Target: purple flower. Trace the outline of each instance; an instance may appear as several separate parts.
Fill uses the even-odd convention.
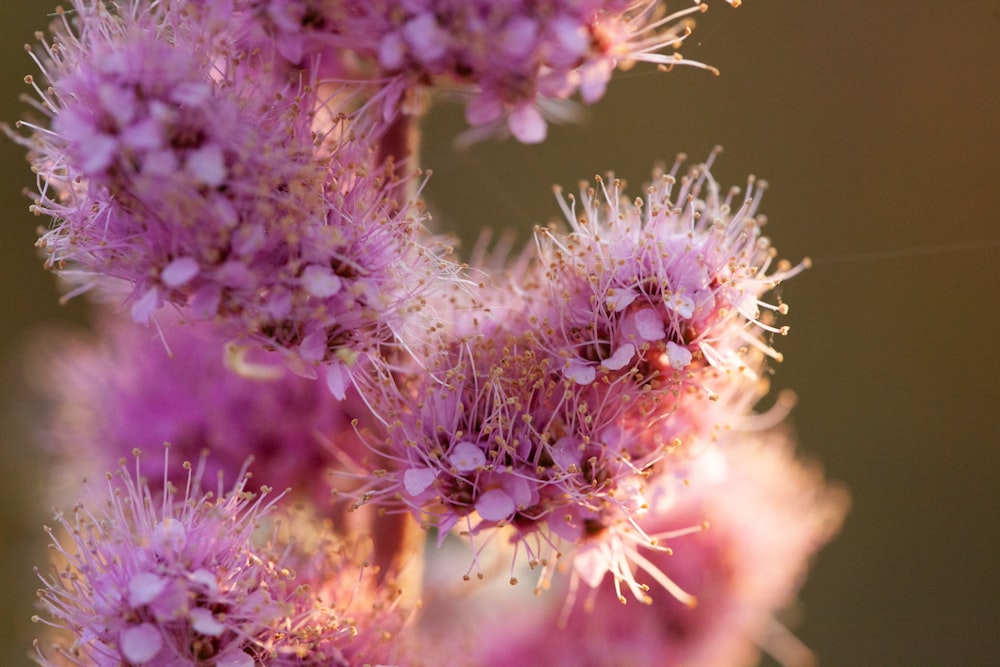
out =
[[[48,618],[36,619],[73,637],[72,645],[54,644],[52,660],[39,648],[37,657],[43,665],[210,665],[237,667],[304,665],[354,666],[400,653],[389,639],[402,631],[407,615],[398,605],[399,592],[392,585],[379,585],[364,569],[364,551],[330,534],[326,529],[289,515],[295,538],[270,517],[280,497],[269,500],[266,486],[259,495],[245,491],[245,476],[227,494],[202,491],[203,466],[189,470],[183,494],[167,482],[165,495],[158,499],[138,473],[131,474],[123,462],[117,474],[108,474],[108,495],[101,511],[78,504],[71,517],[60,513],[55,518],[64,535],[48,528],[54,550],[65,564],[54,576],[39,575],[43,584],[39,597]],[[259,539],[268,519],[271,538]]]
[[[333,394],[343,398],[355,372],[379,347],[396,345],[405,320],[418,310],[421,297],[452,268],[421,238],[424,213],[404,192],[407,183],[396,182],[390,166],[376,164],[375,138],[385,129],[372,113],[350,110],[354,100],[342,87],[321,86],[306,72],[291,84],[267,53],[240,50],[237,37],[206,8],[167,4],[110,14],[101,4],[78,0],[72,24],[65,13],[57,33],[58,47],[47,45],[39,60],[53,93],[42,92],[39,108],[51,118],[51,128],[29,125],[34,134],[18,138],[28,146],[42,185],[33,209],[54,219],[53,227],[40,239],[51,267],[80,283],[71,295],[119,279],[129,286],[132,319],[146,323],[164,303],[185,307],[191,318],[214,321],[225,338],[245,340],[282,352],[295,372],[312,377],[323,373]]]
[[[454,527],[469,536],[477,551],[505,527],[531,564],[555,560],[565,539],[571,544],[583,538],[604,515],[628,516],[642,505],[640,490],[648,461],[630,458],[624,448],[629,438],[616,423],[622,413],[613,408],[595,414],[553,364],[546,350],[529,331],[518,335],[511,330],[516,318],[499,326],[485,311],[479,321],[479,332],[444,344],[427,363],[425,372],[386,379],[373,404],[388,426],[381,450],[388,465],[374,472],[357,505],[373,502],[388,508],[409,508],[423,524],[437,527],[440,542]]]
[[[577,589],[568,609],[557,604],[548,606],[515,600],[521,618],[500,641],[494,636],[482,636],[482,665],[521,665],[526,660],[555,665],[755,665],[759,659],[759,646],[771,653],[783,664],[810,664],[811,657],[807,649],[777,622],[773,615],[792,601],[812,555],[837,532],[848,504],[844,490],[826,484],[819,469],[796,460],[786,434],[778,431],[765,434],[736,434],[695,461],[686,476],[686,483],[657,484],[650,494],[654,502],[634,528],[625,527],[613,542],[591,543],[573,555],[573,566],[581,579],[597,587]],[[630,563],[622,573],[606,558],[630,551]],[[647,604],[623,598],[621,589],[628,582]],[[657,540],[643,544],[638,530]]]
[[[495,132],[510,134],[526,144],[545,140],[547,121],[573,115],[562,103],[576,92],[589,105],[602,97],[613,69],[644,60],[668,68],[677,64],[706,65],[659,52],[683,42],[694,24],[688,17],[708,8],[700,4],[664,17],[660,2],[612,1],[559,1],[540,4],[513,0],[430,0],[425,2],[395,1],[327,3],[302,0],[247,0],[239,4],[292,62],[302,62],[304,53],[323,53],[323,64],[339,59],[330,53],[331,45],[360,57],[355,69],[358,81],[375,83],[387,99],[400,99],[403,89],[414,90],[428,86],[460,89],[467,99],[466,119],[475,128],[468,137],[473,140]]]
[[[54,418],[42,435],[48,447],[65,463],[73,477],[80,477],[82,469],[99,474],[136,448],[152,452],[168,441],[177,457],[196,461],[204,449],[211,452],[205,471],[211,480],[220,473],[233,480],[250,457],[254,488],[261,484],[280,489],[288,488],[326,508],[330,491],[325,471],[342,465],[342,460],[362,460],[368,453],[351,422],[359,419],[358,429],[366,428],[371,421],[366,408],[354,393],[345,401],[336,401],[323,385],[289,373],[277,354],[232,347],[223,352],[209,324],[186,324],[169,315],[159,319],[161,341],[145,329],[106,315],[96,320],[97,337],[95,341],[47,339],[38,348],[43,389],[54,400]],[[155,489],[164,472],[158,459],[145,461],[144,468]]]
[[[571,231],[542,230],[538,233],[541,250],[537,275],[524,281],[523,289],[540,294],[530,301],[536,327],[564,377],[605,403],[633,402],[626,412],[627,429],[639,436],[629,450],[635,455],[660,448],[689,434],[708,434],[715,425],[706,416],[744,413],[762,395],[758,384],[767,358],[782,359],[765,338],[788,331],[773,324],[774,315],[788,311],[786,304],[770,304],[761,298],[770,288],[806,268],[808,260],[793,267],[782,261],[772,270],[775,252],[761,232],[762,221],[756,213],[764,185],[751,179],[741,204],[736,201],[737,188],[723,196],[709,172],[716,153],[706,162],[678,178],[680,158],[669,173],[656,172],[643,200],[629,201],[619,180],[581,185],[580,200],[557,193]],[[705,405],[710,401],[724,404],[720,411]],[[642,427],[642,422],[658,425],[655,429]]]

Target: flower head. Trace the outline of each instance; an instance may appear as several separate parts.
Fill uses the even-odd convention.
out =
[[[52,659],[39,647],[38,658],[43,665],[216,665],[234,667],[307,664],[341,666],[362,664],[367,658],[393,654],[384,640],[402,628],[406,616],[394,605],[399,593],[390,587],[374,588],[372,577],[360,577],[364,567],[354,551],[326,532],[299,534],[300,540],[289,542],[276,527],[270,540],[263,541],[256,536],[265,518],[273,511],[279,498],[269,500],[267,487],[259,495],[245,491],[245,476],[227,493],[203,492],[200,483],[204,467],[189,470],[183,494],[167,482],[165,493],[159,501],[136,470],[134,476],[123,463],[117,475],[108,474],[108,495],[103,511],[79,505],[69,517],[58,513],[56,518],[66,537],[49,528],[53,548],[66,565],[57,575],[41,576],[40,601],[49,618],[35,618],[74,637],[70,646],[55,644]]]
[[[196,461],[205,449],[212,453],[204,468],[210,480],[221,474],[233,480],[249,458],[254,478],[246,484],[254,491],[262,484],[307,497],[323,508],[329,503],[330,488],[324,472],[345,457],[362,459],[366,451],[351,422],[358,419],[361,429],[370,421],[365,407],[353,392],[346,401],[335,400],[325,386],[290,373],[277,355],[231,346],[223,351],[208,323],[186,324],[170,313],[159,318],[161,341],[147,330],[106,314],[96,321],[96,340],[46,339],[37,347],[42,390],[54,400],[54,417],[42,435],[45,443],[77,478],[82,468],[96,473],[109,468],[136,448],[151,452],[169,441],[175,456]],[[144,469],[154,489],[165,472],[157,459],[145,461]]]
[[[304,54],[322,54],[323,63],[338,62],[333,46],[358,57],[354,65],[358,82],[378,85],[389,113],[397,113],[400,106],[414,113],[420,103],[399,101],[417,96],[424,87],[457,88],[466,99],[466,119],[475,129],[469,139],[500,131],[529,144],[544,140],[548,120],[574,115],[562,103],[577,92],[585,103],[592,104],[602,97],[613,69],[643,60],[668,68],[680,64],[708,67],[678,55],[661,55],[662,49],[677,47],[693,29],[690,15],[705,11],[708,5],[698,4],[666,16],[661,3],[641,0],[526,2],[519,0],[454,0],[351,2],[342,3],[296,0],[246,0],[238,4],[253,25],[260,27],[292,62],[302,62]]]
[[[373,472],[359,504],[374,502],[386,507],[410,509],[424,524],[436,526],[441,540],[453,527],[462,530],[479,550],[506,526],[533,566],[559,554],[562,541],[575,542],[584,536],[598,517],[606,513],[628,514],[642,504],[639,491],[646,461],[632,459],[623,451],[628,436],[613,422],[621,414],[610,408],[594,416],[569,381],[553,368],[545,350],[530,332],[514,333],[511,320],[501,327],[484,315],[479,333],[448,342],[429,363],[425,373],[385,380],[376,411],[386,417],[385,443],[372,443],[386,457],[387,466]]]
[[[51,88],[36,107],[50,118],[50,127],[23,123],[33,134],[14,137],[28,146],[42,185],[32,209],[54,219],[53,227],[40,238],[50,266],[79,283],[74,293],[124,280],[134,321],[145,322],[165,303],[186,308],[191,318],[214,321],[225,338],[251,341],[283,353],[295,371],[310,377],[324,372],[333,394],[343,398],[354,369],[381,346],[395,344],[406,317],[419,308],[420,297],[450,266],[419,239],[424,213],[403,191],[389,165],[376,165],[379,120],[360,112],[349,118],[350,94],[320,87],[307,72],[294,81],[266,52],[241,50],[238,37],[220,20],[202,20],[211,8],[173,3],[150,6],[135,0],[113,14],[100,3],[77,0],[73,20],[61,12],[55,40],[38,59]]]
[[[634,442],[638,452],[699,433],[691,424],[702,424],[702,433],[712,430],[704,415],[720,412],[706,409],[705,399],[726,404],[721,412],[743,413],[762,394],[758,386],[766,358],[781,359],[765,338],[788,331],[772,324],[774,314],[787,312],[786,304],[773,305],[762,300],[764,293],[809,265],[807,261],[793,267],[782,261],[773,271],[775,252],[762,233],[763,219],[756,214],[764,184],[751,179],[741,204],[735,202],[736,188],[723,195],[709,172],[714,155],[679,178],[680,158],[669,173],[656,172],[644,199],[627,200],[620,180],[581,185],[580,200],[557,193],[570,229],[569,234],[550,229],[537,231],[541,250],[538,274],[527,289],[542,293],[531,301],[533,315],[564,376],[592,393],[634,397],[626,419],[659,425]]]
[[[705,453],[689,469],[686,485],[661,484],[651,494],[654,500],[648,513],[637,523],[641,530],[660,539],[658,544],[641,550],[627,574],[649,591],[644,605],[634,600],[618,602],[621,593],[615,577],[603,577],[599,567],[594,588],[579,588],[566,608],[539,606],[537,617],[525,610],[518,637],[486,642],[484,665],[522,664],[527,659],[547,664],[632,665],[753,665],[759,660],[758,645],[773,653],[783,664],[809,664],[809,652],[774,620],[774,614],[790,602],[800,585],[810,557],[837,531],[847,506],[846,493],[824,483],[820,471],[795,459],[784,432],[738,435]],[[591,557],[602,548],[593,543],[574,555],[574,568],[584,581],[596,573],[591,569],[603,559]],[[621,535],[618,548],[637,549],[635,536]]]

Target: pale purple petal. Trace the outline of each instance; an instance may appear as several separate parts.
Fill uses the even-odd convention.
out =
[[[327,348],[327,336],[325,330],[321,330],[310,333],[303,338],[299,346],[299,354],[304,361],[311,362],[317,362],[322,360],[326,354]]]
[[[596,374],[596,370],[594,366],[588,363],[578,359],[571,359],[567,364],[564,374],[568,378],[581,385],[587,385],[594,381]]]
[[[319,298],[326,298],[336,294],[342,289],[342,280],[328,267],[316,265],[310,265],[305,268],[302,277],[302,283],[306,290],[312,295]]]
[[[221,147],[217,145],[206,145],[192,152],[187,158],[186,165],[189,173],[202,183],[211,187],[217,187],[225,181],[227,174],[224,155]]]
[[[514,514],[516,507],[512,498],[504,491],[500,489],[492,489],[480,495],[475,504],[475,507],[480,516],[485,520],[492,521],[501,521],[508,518]]]
[[[529,102],[520,105],[512,111],[508,118],[508,126],[513,136],[521,142],[527,144],[541,143],[547,135],[547,127],[546,122],[538,108]]]
[[[493,93],[486,91],[482,91],[474,97],[467,105],[465,111],[465,115],[467,122],[471,125],[475,126],[487,124],[497,120],[502,116],[504,108],[501,100]]]
[[[114,84],[105,83],[98,87],[97,96],[103,111],[113,116],[119,127],[127,126],[136,115],[136,102],[134,90]]]
[[[626,308],[637,298],[638,294],[634,290],[622,289],[617,289],[606,297],[605,303],[616,312],[621,312]]]
[[[425,491],[433,482],[437,474],[435,470],[428,468],[412,468],[405,470],[403,478],[404,486],[406,490],[410,495],[415,496]]]
[[[240,650],[235,650],[219,657],[215,661],[215,667],[255,667],[256,663],[252,656]]]
[[[128,596],[129,604],[135,607],[142,606],[148,604],[158,596],[164,589],[167,583],[167,580],[151,572],[142,572],[133,577],[129,582],[128,589]]]
[[[665,305],[670,309],[676,312],[684,318],[689,318],[693,316],[695,304],[691,298],[682,294],[674,294],[665,299]]]
[[[190,307],[193,313],[198,317],[204,319],[208,319],[217,313],[221,302],[221,289],[218,284],[207,283],[199,288],[194,294],[190,303]]]
[[[613,62],[609,59],[602,59],[581,68],[580,91],[581,98],[585,104],[592,104],[596,102],[605,94],[613,69]]]
[[[212,94],[212,88],[208,83],[188,81],[189,82],[181,82],[174,86],[170,94],[170,100],[180,105],[191,107],[199,106],[208,101]]]
[[[380,64],[387,70],[393,70],[401,68],[405,63],[406,45],[401,35],[396,32],[387,34],[383,37],[379,45],[378,52],[378,59]]]
[[[645,308],[635,313],[635,323],[638,334],[644,341],[653,341],[662,340],[665,335],[664,325],[660,317],[653,308]]]
[[[329,365],[326,370],[326,380],[327,386],[332,395],[339,400],[344,400],[346,397],[346,392],[350,382],[350,373],[344,364],[335,362]]]
[[[205,569],[198,569],[187,578],[192,582],[204,588],[209,594],[213,594],[217,593],[219,589],[216,575]]]
[[[624,368],[631,360],[635,353],[635,346],[629,342],[621,346],[607,359],[602,362],[602,366],[609,370],[615,371]]]
[[[161,279],[168,287],[179,287],[185,284],[195,277],[199,272],[199,264],[194,258],[188,257],[180,257],[170,262],[161,272]]]
[[[667,356],[671,366],[675,369],[680,370],[684,368],[690,364],[692,360],[692,352],[685,347],[668,340],[667,347]]]
[[[159,290],[155,287],[150,287],[143,295],[133,302],[131,309],[131,317],[133,321],[140,323],[146,323],[151,315],[157,309],[160,304]]]
[[[470,442],[459,442],[454,448],[448,458],[449,462],[460,472],[468,472],[473,471],[485,465],[486,461],[485,455],[479,447]]]
[[[101,172],[108,168],[117,154],[119,144],[116,138],[102,134],[95,134],[90,138],[80,142],[80,151],[85,155],[81,168],[85,173],[96,173]]]
[[[171,150],[154,150],[146,153],[143,159],[142,167],[144,175],[151,176],[162,176],[166,178],[172,177],[178,168],[178,160],[176,154]]]
[[[537,21],[526,16],[515,15],[507,23],[499,35],[500,43],[500,50],[507,58],[518,59],[529,57],[534,50],[539,30],[539,25]]]
[[[162,124],[151,118],[147,118],[126,128],[120,135],[121,141],[129,150],[136,151],[149,152],[162,148],[164,141]]]
[[[217,637],[221,635],[226,628],[226,626],[215,618],[210,609],[201,607],[190,610],[189,617],[191,621],[191,626],[194,631],[204,635]]]
[[[524,508],[532,505],[537,502],[538,494],[533,484],[523,477],[514,475],[504,475],[501,484],[503,490],[509,495],[518,508]]]
[[[403,28],[403,37],[410,46],[415,57],[423,63],[433,63],[445,55],[449,41],[448,33],[441,28],[433,14],[429,13],[423,13],[405,24]]]
[[[566,470],[571,467],[580,465],[581,455],[580,443],[569,437],[562,437],[551,447],[551,454],[553,459],[560,469]]]
[[[560,65],[570,64],[582,55],[588,47],[589,35],[585,27],[576,19],[565,16],[560,16],[551,21],[550,28],[553,34],[556,49],[552,56],[553,60]]]
[[[163,638],[158,628],[150,623],[144,623],[140,625],[130,627],[122,631],[120,635],[120,644],[121,652],[128,662],[138,664],[143,664],[153,659],[163,646]]]

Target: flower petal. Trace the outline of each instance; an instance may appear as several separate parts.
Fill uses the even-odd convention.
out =
[[[486,461],[485,455],[479,447],[471,442],[464,441],[458,443],[453,449],[447,460],[460,472],[468,472],[473,471],[485,465]]]
[[[120,633],[119,640],[121,652],[129,663],[142,664],[152,660],[163,646],[163,638],[158,628],[153,623],[144,623],[140,625],[128,627]]]
[[[626,343],[618,348],[610,357],[602,362],[602,366],[609,370],[615,371],[624,368],[632,359],[635,353],[635,346],[630,343]]]
[[[513,499],[504,491],[500,489],[492,489],[480,495],[475,504],[476,509],[479,514],[484,520],[493,521],[501,521],[512,516],[516,509]]]
[[[194,258],[188,257],[179,257],[170,262],[161,272],[160,276],[163,283],[170,287],[179,287],[187,283],[199,273],[199,264]]]
[[[404,487],[409,494],[413,496],[419,495],[427,489],[433,482],[437,474],[435,470],[428,468],[412,468],[405,471],[403,477]]]
[[[638,334],[644,341],[653,341],[662,340],[665,335],[663,321],[653,308],[645,308],[635,313],[635,323]]]

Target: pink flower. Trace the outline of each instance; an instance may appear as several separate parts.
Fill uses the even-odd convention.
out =
[[[167,3],[112,15],[99,3],[77,0],[72,24],[65,14],[57,32],[60,48],[47,46],[39,60],[53,93],[38,91],[52,127],[31,126],[32,136],[16,138],[28,146],[42,185],[33,209],[55,221],[40,241],[51,267],[80,283],[71,295],[120,280],[130,286],[131,318],[146,323],[166,302],[186,308],[191,318],[215,321],[223,338],[247,340],[281,352],[295,372],[312,377],[325,373],[335,394],[344,395],[355,371],[377,348],[396,345],[404,323],[436,281],[451,271],[440,249],[424,245],[422,223],[426,216],[386,165],[377,165],[374,141],[385,128],[371,110],[350,112],[354,99],[342,88],[326,89],[305,73],[289,84],[273,53],[240,50],[236,34],[207,8]]]
[[[78,505],[71,516],[55,516],[64,536],[48,528],[56,554],[66,563],[55,576],[39,575],[43,585],[39,598],[47,617],[36,619],[75,638],[71,646],[53,645],[54,659],[38,648],[40,664],[173,666],[210,664],[231,667],[310,665],[353,666],[401,656],[395,638],[404,628],[406,613],[397,606],[399,591],[364,574],[364,551],[290,515],[298,539],[290,541],[281,524],[273,522],[270,540],[255,537],[281,497],[269,500],[266,486],[259,495],[245,491],[245,476],[225,495],[202,491],[203,465],[192,471],[190,464],[183,496],[169,483],[161,500],[138,475],[130,473],[123,463],[117,475],[108,474],[108,495],[101,511]]]
[[[641,505],[641,480],[650,461],[627,454],[628,435],[615,424],[621,417],[621,406],[596,411],[553,364],[548,351],[531,332],[515,333],[525,324],[501,307],[496,321],[484,310],[472,332],[455,339],[447,331],[421,373],[399,374],[395,379],[385,378],[369,401],[388,426],[384,443],[371,442],[388,463],[371,473],[369,484],[360,490],[358,506],[371,502],[390,509],[407,508],[425,525],[437,527],[440,542],[454,528],[468,535],[477,551],[505,527],[531,564],[551,558],[553,564],[562,544],[580,541],[606,514],[622,521]]]
[[[667,68],[681,63],[712,69],[679,56],[659,53],[665,49],[675,49],[689,34],[694,22],[688,17],[708,8],[699,4],[663,17],[661,3],[624,0],[601,2],[594,0],[527,3],[516,0],[453,0],[322,3],[311,3],[308,22],[301,20],[303,2],[271,2],[263,3],[272,17],[280,6],[296,18],[275,31],[274,35],[300,35],[295,43],[333,44],[374,64],[382,71],[370,79],[382,88],[457,87],[467,95],[467,119],[474,128],[465,138],[473,140],[491,133],[511,134],[524,144],[544,141],[547,123],[571,115],[562,103],[579,91],[583,101],[590,105],[602,97],[614,68],[645,60]]]
[[[569,608],[535,603],[534,614],[528,601],[514,602],[522,618],[510,628],[515,636],[483,637],[482,664],[495,666],[524,664],[525,660],[550,665],[634,666],[657,665],[756,665],[760,646],[786,664],[807,664],[812,656],[774,618],[774,614],[790,602],[800,586],[811,557],[837,531],[848,503],[843,490],[825,484],[818,469],[795,460],[784,432],[765,434],[736,434],[694,462],[683,485],[674,482],[658,483],[652,495],[654,503],[636,526],[658,542],[644,545],[634,529],[624,527],[611,551],[623,549],[638,555],[625,575],[648,587],[647,604],[631,598],[619,603],[620,582],[592,568],[606,560],[596,553],[609,551],[606,535],[574,554],[574,565],[581,580],[596,579],[596,589],[580,588]]]
[[[656,173],[644,200],[629,201],[619,180],[581,186],[580,198],[558,196],[571,231],[539,231],[540,258],[537,274],[525,280],[523,289],[541,293],[530,301],[541,340],[563,361],[558,362],[565,376],[606,403],[619,404],[624,396],[634,403],[625,419],[657,423],[657,429],[640,429],[632,453],[654,449],[680,438],[695,421],[703,424],[702,436],[715,426],[705,421],[706,399],[726,404],[708,412],[742,414],[761,395],[757,384],[767,358],[782,359],[765,338],[788,331],[773,324],[774,315],[786,312],[787,305],[768,303],[761,297],[780,281],[792,277],[809,265],[806,260],[793,268],[782,261],[772,270],[775,252],[763,234],[756,212],[764,185],[751,179],[741,204],[735,199],[736,189],[723,196],[709,172],[715,155],[679,178],[680,159],[669,173]]]
[[[154,452],[165,442],[170,442],[175,456],[196,461],[204,449],[212,452],[205,471],[211,480],[220,473],[232,481],[251,457],[252,490],[262,485],[292,490],[326,508],[330,501],[326,469],[340,465],[343,458],[362,459],[368,453],[351,422],[359,419],[359,430],[371,424],[367,409],[353,392],[350,400],[336,401],[323,385],[288,372],[279,356],[231,346],[224,351],[207,323],[188,324],[171,315],[159,318],[162,340],[153,337],[148,330],[105,315],[96,320],[97,338],[92,341],[47,338],[37,349],[42,387],[54,402],[54,420],[48,420],[42,438],[76,479],[86,470],[99,474],[136,448]],[[154,490],[163,476],[160,459],[147,460],[143,466]]]

